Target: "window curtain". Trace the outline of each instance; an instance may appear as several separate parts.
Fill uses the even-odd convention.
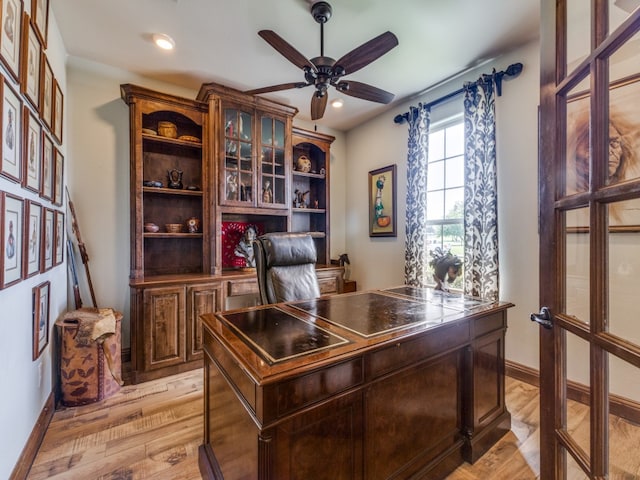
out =
[[[420,287],[426,286],[428,282],[427,274],[428,264],[427,227],[426,223],[427,215],[426,194],[427,176],[428,140],[430,117],[430,110],[428,106],[421,104],[417,107],[411,107],[408,113],[409,134],[408,141],[406,214],[405,280],[405,284]]]
[[[464,265],[464,293],[496,301],[499,295],[498,270],[497,180],[495,125],[495,104],[492,75],[483,76],[476,83],[465,85],[464,90],[465,167],[464,224],[465,252]]]

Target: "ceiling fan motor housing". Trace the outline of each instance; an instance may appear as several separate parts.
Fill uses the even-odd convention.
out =
[[[329,3],[324,1],[319,1],[314,4],[311,8],[311,12],[313,17],[317,23],[325,24],[330,18],[332,13],[332,9]]]

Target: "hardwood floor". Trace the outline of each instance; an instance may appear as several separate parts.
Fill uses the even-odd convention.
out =
[[[30,473],[27,479],[130,480],[136,479],[173,480],[199,480],[197,449],[202,441],[203,375],[200,369],[194,371],[137,385],[126,386],[116,395],[106,400],[87,406],[63,409],[56,411]],[[538,388],[507,377],[506,403],[512,415],[512,430],[506,435],[486,454],[473,465],[463,464],[447,480],[526,480],[539,478],[539,458],[538,454],[539,428]],[[640,428],[623,421],[618,427],[623,431],[625,444],[621,448],[631,453],[625,456],[626,465],[612,469],[612,478],[640,478],[640,458],[631,452],[640,451]],[[578,435],[588,424],[588,420],[584,420],[573,428]],[[581,404],[574,404],[572,418],[580,418]],[[586,478],[574,470],[568,478]],[[616,443],[616,437],[612,435],[612,443]]]

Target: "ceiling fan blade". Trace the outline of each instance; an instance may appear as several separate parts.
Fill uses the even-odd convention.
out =
[[[270,30],[262,30],[257,33],[276,50],[293,64],[302,69],[307,67],[316,72],[316,67],[305,57],[291,45],[276,33]]]
[[[344,71],[343,75],[350,74],[368,65],[398,45],[398,38],[392,33],[388,31],[363,44],[345,55],[335,62],[334,72],[337,67],[341,67]]]
[[[370,101],[386,104],[390,103],[396,95],[383,90],[361,82],[353,81],[341,81],[334,86],[342,93],[350,96]]]
[[[328,97],[328,95],[325,91],[325,94],[319,97],[316,91],[312,96],[311,103],[311,120],[317,120],[322,118],[324,114],[326,108]]]
[[[272,92],[290,89],[297,88],[302,88],[307,86],[311,84],[301,82],[291,82],[293,83],[288,83],[270,86],[252,90],[246,91],[244,93],[252,95],[256,95],[264,93]]]

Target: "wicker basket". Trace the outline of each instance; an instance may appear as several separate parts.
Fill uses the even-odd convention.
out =
[[[165,224],[165,228],[168,233],[180,233],[182,230],[183,225],[181,224]]]

